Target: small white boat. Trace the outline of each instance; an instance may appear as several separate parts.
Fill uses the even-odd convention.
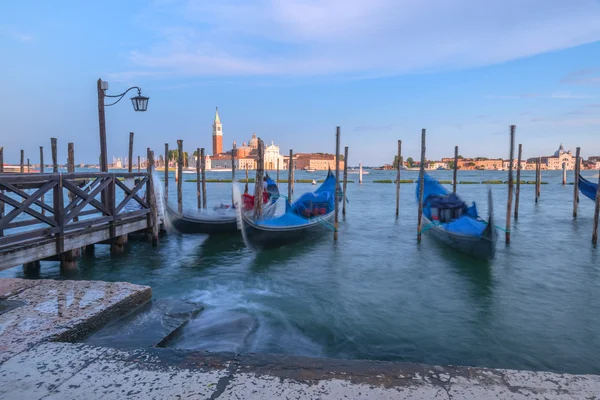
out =
[[[316,182],[313,178],[312,183],[312,185],[316,185]]]
[[[346,172],[348,172],[348,174],[358,174],[359,172],[359,170],[355,169],[350,169]],[[369,174],[369,171],[367,171],[363,170],[362,174],[364,175]]]

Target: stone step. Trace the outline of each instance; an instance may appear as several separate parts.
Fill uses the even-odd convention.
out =
[[[118,348],[144,348],[161,346],[182,328],[191,319],[199,314],[204,307],[196,303],[173,299],[156,299],[142,305],[123,317],[113,322],[86,338],[82,342],[91,345]]]

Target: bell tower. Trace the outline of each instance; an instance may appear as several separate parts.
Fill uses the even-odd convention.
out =
[[[222,153],[222,125],[219,117],[218,110],[218,106],[216,109],[215,115],[212,132],[213,146],[213,156]]]

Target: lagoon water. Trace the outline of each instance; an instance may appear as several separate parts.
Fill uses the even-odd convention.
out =
[[[370,171],[359,186],[357,173],[349,175],[347,216],[341,220],[339,241],[335,244],[331,233],[320,240],[256,254],[246,249],[241,236],[215,237],[169,233],[156,249],[143,242],[131,242],[125,255],[110,256],[108,246],[97,246],[96,256],[79,259],[79,271],[67,276],[61,275],[58,263],[42,263],[41,278],[125,281],[152,286],[154,298],[177,298],[201,303],[206,307],[169,346],[216,351],[260,352],[354,359],[370,359],[600,374],[600,250],[591,246],[593,202],[582,196],[577,220],[572,219],[573,185],[561,186],[561,171],[544,171],[540,203],[534,204],[534,185],[522,185],[519,222],[513,223],[511,246],[506,245],[501,231],[496,258],[489,262],[474,260],[434,241],[426,232],[420,245],[416,241],[417,205],[415,199],[415,184],[401,184],[401,216],[395,217],[395,185],[371,182],[376,179],[395,179],[394,171]],[[493,191],[496,225],[505,226],[507,185],[458,185],[458,193],[466,200],[477,202],[481,215],[487,215],[487,189]],[[207,183],[209,207],[230,201],[230,183]],[[459,172],[459,181],[507,180],[507,172]],[[184,182],[184,209],[196,209],[196,183]],[[297,172],[296,179],[324,179],[325,172]],[[0,272],[1,277],[24,277],[20,267]],[[436,171],[431,174],[440,179],[451,179],[451,171]],[[296,183],[295,197],[314,186]],[[210,172],[208,178],[230,179],[230,173]],[[402,171],[402,179],[417,179],[417,172]],[[175,202],[175,182],[171,176],[170,199]],[[534,180],[534,171],[523,172],[522,180]],[[280,184],[281,193],[287,194],[287,184]],[[597,179],[597,173],[589,172],[584,176]]]

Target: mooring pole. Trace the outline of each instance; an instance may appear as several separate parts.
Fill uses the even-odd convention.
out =
[[[245,164],[245,186],[244,193],[247,194],[248,192],[248,185],[249,181],[248,172],[248,164]]]
[[[563,186],[566,185],[566,162],[563,162],[562,165],[562,184]]]
[[[338,190],[339,184],[339,170],[340,148],[340,129],[339,125],[336,129],[336,151],[335,158],[336,166],[335,179],[336,177],[335,184],[334,209],[334,240],[338,240],[339,207],[338,203],[339,199],[339,194]]]
[[[458,159],[458,146],[455,146],[454,164],[453,167],[453,193],[456,193],[457,179]]]
[[[24,172],[24,151],[22,148],[20,151],[20,173],[23,174]]]
[[[293,151],[291,148],[289,152],[288,173],[288,201],[291,205],[292,195],[292,187],[293,177],[292,173],[293,169]]]
[[[138,154],[137,168],[137,172],[139,173],[141,169],[141,158]]]
[[[100,144],[100,172],[108,172],[107,142],[106,135],[105,112],[105,103],[104,105],[105,93],[102,87],[102,80],[98,79],[97,83],[98,105],[99,126]]]
[[[518,160],[516,176],[516,182],[515,201],[515,205],[514,216],[515,220],[518,220],[519,204],[520,193],[521,173],[522,148],[522,144],[519,144],[518,149]]]
[[[398,139],[397,146],[397,163],[396,170],[397,168],[396,181],[396,216],[399,216],[400,192],[400,184],[401,168],[402,162],[401,151],[401,147],[402,141]]]
[[[130,132],[129,138],[129,142],[128,161],[128,172],[132,174],[133,168],[133,152],[134,136],[134,132]]]
[[[540,158],[538,157],[536,160],[535,180],[535,188],[534,186],[535,194],[535,202],[537,205],[538,201],[538,188],[540,176],[539,171],[540,167],[540,163],[539,162]]]
[[[425,169],[424,171],[426,148],[426,129],[422,129],[421,148],[420,172],[419,175],[419,191],[418,214],[418,218],[417,241],[419,242],[421,241],[422,227],[423,207],[424,185],[424,177]]]
[[[4,171],[4,167],[3,152],[3,147],[0,147],[0,174],[5,172]],[[0,201],[0,219],[4,214],[4,202]],[[4,230],[0,229],[0,237],[4,236],[3,235],[3,231]],[[4,194],[4,191],[0,189],[0,193]]]
[[[196,153],[196,167],[197,173],[196,171],[197,195],[197,207],[200,211],[202,205],[201,192],[201,155],[200,148],[197,148]]]
[[[511,215],[512,210],[513,190],[513,173],[514,153],[514,149],[515,135],[516,125],[510,125],[510,145],[509,156],[510,154],[509,163],[508,190],[507,208],[506,221],[506,229],[505,240],[507,245],[510,244]]]
[[[153,174],[154,160],[153,152],[147,147],[147,171],[149,174],[149,179],[147,185],[147,198],[148,204],[150,208],[150,223],[151,240],[152,246],[157,246],[159,241],[159,231],[158,212],[155,194],[153,178]]]
[[[40,173],[44,173],[44,159],[43,150],[43,146],[39,146],[40,150]],[[43,198],[42,199],[43,201]]]
[[[182,208],[182,181],[183,181],[182,177],[183,171],[182,173],[183,163],[183,140],[177,140],[178,152],[178,160],[177,171],[178,175],[177,186],[177,192],[178,214],[182,214],[183,209]]]
[[[74,173],[74,143],[70,142],[69,144],[68,142],[68,151],[67,168],[67,172],[70,173]]]
[[[254,220],[258,220],[262,219],[263,191],[264,165],[264,144],[262,140],[258,137],[258,148],[256,172],[255,184],[254,203]]]
[[[360,162],[359,165],[359,184],[362,184],[363,182],[363,171],[362,162]]]
[[[538,159],[538,173],[539,177],[538,179],[537,194],[536,192],[538,199],[541,195],[541,191],[542,173],[542,161],[540,156]]]
[[[30,160],[31,159],[27,158],[27,173],[30,173],[31,171],[31,167]]]
[[[51,138],[51,154],[53,166],[53,173],[57,173],[58,171],[57,152],[57,139],[55,138]]]
[[[280,174],[280,160],[278,155],[277,162],[277,168],[276,179],[276,183],[279,184]]]
[[[169,172],[169,144],[165,142],[165,155],[164,157],[165,161],[164,182],[164,197],[166,201],[168,198]]]
[[[235,160],[236,144],[234,141],[232,148],[231,154],[232,170],[232,207],[235,203],[235,201],[233,193],[233,186],[235,183],[235,169],[236,171]]]
[[[342,209],[342,215],[345,216],[346,212],[346,201],[347,195],[346,197],[347,181],[347,177],[348,155],[348,146],[345,146],[344,153],[344,161],[343,182],[343,188]]]
[[[205,152],[205,148],[201,148],[200,150],[201,164],[201,168],[202,190],[202,199],[203,209],[207,209],[206,185],[205,171],[206,167]]]
[[[573,208],[573,218],[577,217],[578,210],[579,194],[579,181],[580,151],[580,147],[576,147],[576,161],[574,171],[574,185]]]
[[[593,224],[593,228],[592,241],[593,245],[597,245],[598,231],[599,214],[600,210],[600,174],[599,174],[597,190],[596,189],[595,204],[594,219]]]

